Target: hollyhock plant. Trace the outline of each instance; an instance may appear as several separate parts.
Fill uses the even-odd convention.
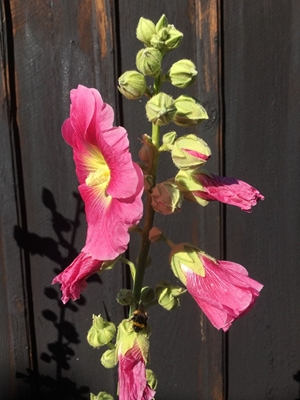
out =
[[[175,274],[185,285],[188,291],[192,296],[213,325],[218,329],[228,330],[234,320],[245,313],[251,308],[263,286],[263,285],[249,277],[246,269],[242,266],[236,263],[228,261],[218,261],[199,250],[188,245],[180,245],[174,247],[171,252],[171,263],[172,269]]]
[[[67,143],[72,146],[77,176],[80,184],[79,190],[85,204],[85,210],[88,227],[86,243],[82,251],[91,255],[94,259],[103,260],[112,260],[126,250],[129,239],[128,228],[138,223],[142,215],[143,206],[141,199],[143,191],[143,173],[137,164],[133,163],[129,149],[129,143],[126,130],[122,127],[112,127],[114,115],[112,108],[102,100],[100,93],[96,90],[79,85],[77,89],[71,91],[71,102],[70,117],[64,123],[62,129],[63,136]]]
[[[53,279],[52,284],[59,283],[61,284],[62,297],[62,301],[65,305],[69,299],[75,300],[80,297],[80,293],[86,289],[87,285],[86,279],[93,274],[100,271],[103,265],[103,261],[97,260],[92,258],[91,255],[81,252],[69,266],[61,273]]]
[[[220,177],[210,173],[200,168],[192,171],[179,171],[176,177],[176,182],[188,200],[195,201],[202,205],[206,205],[210,201],[219,201],[223,203],[239,207],[242,211],[251,212],[252,207],[256,205],[259,200],[264,200],[264,196],[256,189],[245,182],[234,178]]]

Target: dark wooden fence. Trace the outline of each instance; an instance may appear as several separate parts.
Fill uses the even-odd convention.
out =
[[[92,313],[107,315],[115,320],[123,319],[123,309],[115,303],[116,292],[127,283],[126,271],[120,267],[92,278],[81,300],[62,306],[58,286],[51,287],[52,278],[67,266],[84,244],[86,227],[82,204],[79,198],[71,151],[61,138],[60,128],[69,111],[69,91],[80,83],[100,90],[105,100],[116,109],[116,123],[124,125],[129,133],[135,160],[139,144],[138,138],[150,129],[144,117],[144,104],[122,100],[116,89],[117,77],[125,70],[134,68],[135,54],[141,46],[135,38],[135,29],[140,16],[156,20],[164,13],[173,24],[186,34],[181,49],[169,57],[169,65],[177,58],[190,58],[198,64],[199,81],[189,92],[202,100],[211,118],[196,131],[211,145],[213,153],[210,171],[246,180],[260,190],[267,198],[249,215],[235,208],[211,204],[206,208],[186,207],[182,213],[191,227],[187,229],[178,215],[164,219],[167,231],[176,233],[174,240],[192,241],[213,256],[236,261],[246,266],[252,277],[264,283],[265,287],[254,309],[245,317],[235,322],[227,335],[214,330],[188,295],[183,299],[181,308],[171,313],[161,310],[151,314],[151,367],[160,379],[156,400],[295,400],[300,398],[300,260],[300,188],[300,2],[296,0],[171,0],[1,0],[0,125],[0,225],[1,239],[0,400],[17,399],[89,399],[89,391],[96,393],[103,389],[115,395],[117,375],[115,370],[104,370],[99,361],[102,352],[89,348],[85,339]],[[162,269],[170,280],[174,280],[167,266],[166,253],[157,245],[152,258],[160,260],[146,273],[149,285],[160,279]],[[163,158],[160,178],[172,176],[173,171]],[[135,255],[137,244],[133,243],[130,250]]]

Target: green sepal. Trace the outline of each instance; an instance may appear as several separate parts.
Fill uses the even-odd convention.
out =
[[[198,248],[194,246],[187,243],[182,243],[173,247],[170,253],[169,259],[171,267],[176,277],[180,279],[182,283],[186,285],[186,278],[182,268],[182,265],[190,269],[199,276],[204,277],[205,275],[205,271],[204,266],[202,262],[199,257],[199,253],[202,253]]]
[[[158,21],[155,26],[156,33],[159,33],[160,30],[164,28],[167,28],[168,26],[168,21],[165,15],[166,14],[163,14]]]
[[[105,345],[112,340],[116,333],[116,327],[114,323],[107,321],[100,316],[93,315],[93,320],[92,325],[88,332],[87,336],[87,340],[90,345],[95,348],[101,347],[101,346]]]
[[[197,192],[198,191],[204,191],[204,188],[200,181],[195,178],[192,173],[188,173],[190,171],[180,170],[179,171],[175,177],[175,182],[177,185],[179,189],[183,194],[185,198],[189,200],[197,203],[201,205],[201,206],[205,206],[210,202],[200,197],[193,194],[193,191]]]
[[[158,304],[159,304],[164,308],[169,311],[175,309],[180,306],[180,303],[179,296],[185,293],[186,289],[183,288],[178,286],[175,286],[171,284],[166,281],[160,281],[156,286],[156,296],[158,300]]]
[[[156,376],[152,370],[148,369],[146,369],[146,378],[148,382],[148,384],[152,390],[156,390],[158,383],[157,377]]]
[[[94,393],[90,393],[90,400],[114,400],[114,398],[109,394],[105,392],[99,392],[99,394],[97,395],[92,394]]]
[[[146,114],[149,121],[158,126],[166,125],[172,121],[174,117],[176,112],[176,108],[174,104],[174,101],[172,97],[163,92],[161,92],[151,98],[146,104]]]
[[[107,349],[103,354],[100,360],[102,365],[106,368],[109,369],[113,368],[116,364],[116,349]]]
[[[162,140],[163,144],[160,146],[159,151],[171,151],[174,143],[177,137],[177,133],[175,131],[171,131],[163,135]]]
[[[174,119],[175,124],[182,126],[194,126],[199,124],[203,121],[209,118],[207,113],[205,109],[198,100],[190,96],[186,95],[180,95],[175,101],[175,106],[177,110]],[[182,77],[182,81],[184,80]],[[175,76],[174,79],[175,81]]]

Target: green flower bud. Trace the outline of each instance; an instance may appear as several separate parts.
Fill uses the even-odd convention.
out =
[[[116,328],[114,324],[105,320],[99,315],[100,316],[93,315],[93,321],[92,326],[89,331],[87,335],[87,340],[89,344],[93,347],[97,348],[106,344],[111,341],[113,337],[114,337],[116,332]]]
[[[161,31],[160,30],[164,28],[168,28],[168,21],[165,15],[166,14],[163,14],[158,21],[155,26],[155,29],[157,33]]]
[[[199,138],[195,134],[190,134],[179,138],[176,140],[174,144],[171,152],[171,156],[175,165],[180,169],[186,170],[199,167],[203,164],[210,158],[211,154],[210,148],[208,146],[205,141]]]
[[[134,299],[134,296],[131,290],[127,289],[121,289],[117,296],[117,302],[122,305],[124,306],[127,305],[131,305]]]
[[[181,282],[186,286],[186,278],[184,273],[182,269],[182,265],[192,270],[201,277],[205,277],[205,270],[202,262],[198,255],[200,250],[194,246],[190,245],[186,243],[182,243],[175,246],[171,250],[169,258],[171,267],[176,277],[181,280]]]
[[[168,35],[168,39],[165,42],[165,46],[167,51],[173,50],[179,46],[183,37],[183,33],[176,29],[173,25],[169,25]]]
[[[148,383],[148,384],[152,390],[156,390],[158,382],[157,379],[156,375],[154,374],[152,370],[148,369],[146,369],[146,376]]]
[[[161,92],[150,99],[146,104],[146,112],[148,120],[156,125],[161,126],[166,125],[172,121],[175,115],[176,111],[173,98],[165,93]]]
[[[172,50],[178,47],[184,35],[179,31],[172,25],[168,24],[167,18],[163,14],[155,26],[156,30],[156,34],[152,35],[150,42],[150,45],[159,50],[164,52]]]
[[[145,93],[146,87],[146,81],[144,75],[136,71],[127,71],[119,77],[118,82],[118,89],[127,99],[132,100],[139,99]]]
[[[102,365],[106,368],[108,369],[113,368],[116,364],[116,349],[110,349],[106,351],[105,351],[102,356],[100,360]]]
[[[161,281],[163,282],[158,283],[156,287],[156,295],[158,299],[158,303],[164,308],[167,310],[171,310],[175,309],[180,306],[180,303],[179,296],[185,293],[187,289],[181,288],[182,287],[172,285],[165,281]]]
[[[180,88],[185,88],[189,86],[195,81],[197,74],[196,68],[195,64],[191,61],[186,59],[182,59],[174,63],[171,67],[169,71],[168,76],[171,81],[172,85],[173,85]]]
[[[175,142],[177,135],[175,131],[170,131],[172,132],[169,132],[164,135],[163,134],[162,141],[163,143],[161,147],[160,145],[159,151],[171,151],[172,147],[173,147],[173,143]]]
[[[136,36],[138,40],[139,40],[148,46],[150,46],[150,41],[152,36],[156,31],[154,23],[151,20],[141,17],[138,23],[138,25],[136,31]]]
[[[177,125],[182,126],[191,126],[196,125],[200,123],[204,120],[208,119],[207,113],[203,106],[194,98],[186,95],[180,95],[175,101],[175,105],[177,110],[175,116],[174,121]]]
[[[142,49],[137,53],[136,60],[136,64],[137,68],[142,74],[155,77],[156,76],[160,73],[161,67],[161,63],[162,57],[161,52],[154,48],[144,48],[146,49]]]
[[[151,287],[147,286],[146,286],[141,289],[141,300],[143,303],[147,303],[151,302],[154,298],[154,291]]]
[[[151,204],[154,210],[165,215],[168,215],[178,211],[180,211],[182,205],[183,197],[181,193],[176,184],[168,181],[158,184],[153,188],[151,196],[152,200],[151,199]]]
[[[94,395],[92,392],[90,395],[90,400],[114,400],[112,396],[109,394],[105,392],[101,392],[97,395]]]

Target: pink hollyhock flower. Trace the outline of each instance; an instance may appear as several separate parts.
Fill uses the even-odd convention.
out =
[[[225,261],[217,261],[203,252],[189,246],[183,245],[178,245],[172,250],[171,257],[171,265],[174,273],[185,285],[188,291],[193,297],[199,306],[209,319],[213,325],[218,329],[228,330],[234,320],[250,310],[263,287],[263,285],[249,277],[246,269],[242,266],[233,262]]]
[[[151,389],[147,382],[146,375],[146,371],[145,362],[142,353],[140,349],[136,344],[134,347],[130,348],[124,355],[120,354],[119,357],[119,366],[118,370],[119,380],[119,400],[153,400],[155,393],[155,391]]]
[[[214,200],[239,207],[242,211],[250,212],[252,207],[256,205],[259,200],[264,200],[264,197],[259,191],[243,181],[232,178],[220,177],[213,174],[201,173],[197,173],[196,176],[203,188],[203,190],[193,191],[193,195],[209,201]]]
[[[71,264],[61,273],[53,279],[52,284],[59,283],[61,284],[62,297],[62,301],[65,305],[69,299],[75,300],[80,297],[80,293],[86,289],[87,285],[86,279],[93,274],[100,271],[104,261],[101,261],[94,259],[88,254],[81,252]]]
[[[112,127],[114,115],[113,109],[103,101],[100,94],[96,89],[92,89],[79,85],[77,89],[71,91],[71,100],[70,117],[64,123],[62,129],[63,136],[67,143],[72,146],[77,176],[80,184],[79,190],[85,203],[85,210],[88,227],[86,243],[82,251],[90,255],[93,259],[102,260],[112,260],[126,250],[129,239],[128,228],[138,223],[142,215],[143,207],[141,199],[144,184],[142,171],[137,164],[133,163],[129,149],[129,143],[126,130],[122,127]]]

